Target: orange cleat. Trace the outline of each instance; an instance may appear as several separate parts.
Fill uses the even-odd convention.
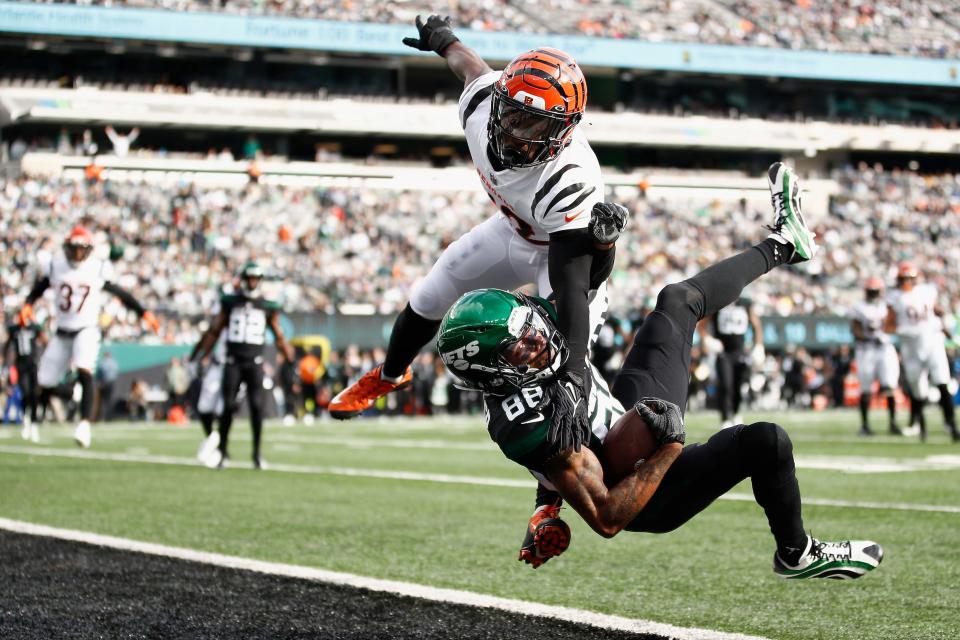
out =
[[[364,374],[361,378],[334,397],[328,407],[331,417],[341,420],[351,419],[373,406],[376,400],[396,390],[407,387],[412,382],[412,371],[410,367],[406,369],[400,381],[396,383],[381,379],[381,365]]]

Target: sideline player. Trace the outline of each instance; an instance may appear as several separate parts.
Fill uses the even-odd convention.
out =
[[[944,312],[938,301],[938,293],[931,283],[916,284],[920,272],[914,263],[904,261],[898,267],[897,290],[891,292],[888,300],[889,310],[886,322],[886,331],[895,332],[899,335],[903,372],[910,392],[912,424],[919,425],[921,440],[925,440],[927,435],[923,409],[931,381],[939,391],[945,426],[950,433],[954,442],[960,441],[960,434],[956,425],[953,399],[948,387],[950,379],[950,369],[945,346],[945,331],[942,319]]]
[[[587,102],[587,84],[581,69],[570,55],[552,48],[538,48],[519,55],[501,72],[493,70],[476,52],[459,41],[446,19],[433,15],[425,23],[417,16],[418,38],[404,38],[404,44],[422,51],[433,51],[445,59],[451,71],[465,84],[459,103],[460,120],[477,174],[498,212],[451,244],[415,289],[394,325],[384,362],[333,398],[328,408],[332,418],[352,418],[372,406],[376,399],[411,383],[413,359],[435,335],[445,312],[464,292],[483,287],[515,288],[534,282],[542,297],[554,296],[561,327],[572,353],[560,376],[572,383],[580,397],[587,393],[586,358],[592,330],[603,324],[607,301],[605,281],[613,265],[615,247],[594,230],[605,225],[616,226],[617,235],[626,222],[626,210],[616,204],[598,212],[593,208],[605,198],[600,165],[579,125]]]
[[[261,437],[263,425],[263,356],[267,327],[274,334],[277,350],[287,361],[293,356],[280,327],[278,303],[263,297],[260,286],[264,273],[256,262],[248,262],[238,276],[240,286],[238,291],[224,294],[221,298],[219,311],[191,354],[190,361],[196,361],[207,356],[221,334],[226,328],[226,360],[223,370],[221,396],[223,400],[223,409],[220,415],[218,455],[213,461],[207,460],[208,466],[226,467],[228,457],[228,437],[236,407],[240,384],[245,383],[253,438],[252,456],[254,469],[263,469],[267,466],[261,455]]]
[[[698,321],[737,299],[744,286],[779,265],[807,261],[817,252],[813,234],[806,226],[800,211],[799,187],[791,170],[777,162],[768,170],[776,217],[771,236],[747,251],[716,264],[684,282],[669,285],[660,292],[654,311],[643,321],[611,393],[618,403],[639,413],[661,446],[647,460],[637,460],[634,471],[608,489],[596,454],[616,416],[609,403],[594,402],[590,429],[584,432],[557,428],[559,410],[547,388],[565,384],[554,375],[567,355],[563,337],[553,326],[554,315],[546,302],[498,290],[473,291],[460,299],[445,316],[437,347],[450,372],[464,384],[483,389],[489,433],[507,457],[530,470],[540,481],[536,510],[529,524],[520,559],[537,566],[567,548],[570,530],[558,517],[561,500],[566,500],[591,528],[606,538],[623,530],[662,533],[678,528],[746,478],[750,478],[757,503],[764,509],[776,544],[774,572],[782,578],[856,578],[877,567],[884,553],[878,544],[868,541],[820,542],[805,533],[801,513],[801,500],[790,439],[779,425],[762,422],[721,430],[704,443],[683,447],[685,436],[681,408],[686,404],[692,339]]]
[[[113,283],[113,269],[110,263],[93,256],[94,242],[93,235],[83,226],[75,226],[64,242],[62,252],[55,255],[28,295],[21,313],[32,314],[33,305],[47,289],[52,289],[55,295],[55,317],[56,331],[41,356],[37,378],[41,390],[40,404],[45,405],[72,362],[81,386],[81,418],[75,430],[74,439],[80,447],[87,448],[91,442],[90,422],[93,414],[94,386],[93,372],[99,353],[101,334],[98,322],[102,305],[102,292],[110,293],[118,298],[126,308],[135,312],[155,334],[160,330],[159,322],[152,312],[148,311],[127,291]]]
[[[23,439],[38,443],[39,435],[37,423],[38,396],[37,363],[39,349],[46,341],[42,326],[36,323],[32,308],[24,308],[17,314],[16,321],[7,328],[8,338],[3,351],[3,361],[16,367],[18,375],[18,386],[21,392],[23,411],[21,435]],[[14,357],[12,361],[8,355],[12,353]]]
[[[873,382],[878,381],[880,395],[885,397],[889,416],[889,434],[894,435],[904,435],[895,422],[896,405],[895,390],[898,384],[900,368],[897,354],[890,337],[884,330],[888,309],[882,297],[884,287],[883,281],[876,277],[870,277],[865,282],[865,299],[857,304],[851,312],[851,326],[855,341],[855,358],[861,393],[859,405],[861,417],[860,435],[868,436],[873,435],[868,418]]]
[[[752,307],[751,301],[744,295],[737,300],[723,308],[699,325],[704,329],[702,335],[711,337],[720,342],[720,348],[716,356],[716,367],[718,402],[723,429],[742,423],[740,412],[743,385],[749,383],[750,365],[746,348],[746,336],[748,329],[753,329],[753,353],[762,352],[763,346],[762,330],[759,319]]]
[[[209,355],[207,364],[202,373],[200,391],[197,403],[197,410],[204,435],[204,439],[198,451],[197,457],[199,461],[209,466],[216,466],[220,461],[219,456],[215,454],[218,450],[220,440],[219,431],[213,428],[215,419],[222,414],[224,405],[222,391],[223,372],[226,359],[226,333],[221,333]],[[195,359],[192,352],[190,359]],[[194,350],[200,346],[199,341]]]

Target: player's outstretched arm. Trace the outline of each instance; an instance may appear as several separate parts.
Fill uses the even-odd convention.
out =
[[[545,473],[560,494],[594,531],[605,537],[612,537],[618,533],[644,508],[659,486],[666,472],[682,451],[682,443],[672,442],[663,445],[648,459],[638,464],[635,470],[609,490],[604,483],[601,464],[593,452],[584,446],[578,453],[571,449],[548,462]]]
[[[38,278],[31,290],[28,294],[24,304],[27,306],[31,306],[40,298],[50,285],[49,277],[45,276]]]
[[[104,283],[103,290],[117,297],[126,308],[135,312],[146,324],[154,333],[159,333],[160,329],[159,322],[152,312],[145,309],[130,292],[109,281]]]
[[[221,309],[213,319],[211,323],[191,352],[189,359],[191,363],[205,358],[210,352],[227,323],[227,317],[225,312]]]
[[[465,45],[453,34],[449,16],[442,18],[438,15],[429,16],[425,23],[418,14],[415,22],[418,32],[418,37],[407,37],[402,40],[403,44],[422,51],[433,51],[445,59],[450,69],[465,85],[469,84],[475,79],[492,70],[476,51]]]

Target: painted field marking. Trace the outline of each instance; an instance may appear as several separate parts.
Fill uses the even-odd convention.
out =
[[[0,528],[13,532],[54,538],[101,546],[115,549],[279,576],[296,578],[417,598],[430,601],[493,609],[514,613],[565,621],[605,629],[657,635],[678,640],[764,640],[760,637],[695,628],[685,628],[647,620],[629,618],[577,609],[504,598],[462,590],[447,589],[405,582],[374,578],[302,566],[270,562],[139,541],[0,518]]]
[[[270,468],[263,473],[277,472],[355,477],[483,486],[532,489],[536,486],[534,480],[432,473],[326,466],[318,466],[271,463]],[[198,468],[202,466],[194,458],[102,452],[86,450],[0,445],[0,453],[92,460],[186,466]],[[803,504],[834,507],[945,513],[960,513],[960,506],[835,500],[804,497]],[[756,501],[751,494],[737,493],[726,493],[718,499],[736,501]],[[232,468],[251,469],[250,463],[232,463]]]

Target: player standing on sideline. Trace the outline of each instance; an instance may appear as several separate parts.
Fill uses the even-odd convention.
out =
[[[655,309],[641,326],[613,387],[612,398],[594,369],[596,393],[591,395],[591,422],[584,431],[565,421],[547,388],[567,385],[555,376],[568,352],[562,335],[554,328],[550,303],[498,290],[473,291],[460,299],[443,318],[437,347],[451,374],[463,384],[483,390],[489,434],[508,458],[529,469],[538,480],[537,508],[529,524],[519,558],[536,567],[567,548],[570,528],[558,517],[561,501],[565,499],[594,531],[608,538],[623,530],[662,533],[676,529],[746,478],[750,478],[757,503],[764,509],[777,546],[773,564],[774,573],[785,579],[827,578],[854,579],[879,566],[884,551],[872,541],[820,542],[805,533],[801,512],[802,505],[789,435],[777,424],[761,422],[718,431],[705,443],[683,447],[685,435],[681,408],[686,404],[693,333],[699,321],[736,300],[746,285],[778,266],[806,261],[816,254],[814,234],[807,228],[800,210],[799,186],[790,168],[776,162],[768,171],[776,219],[770,237],[746,251],[716,264],[684,282],[669,285],[660,292]],[[637,460],[633,472],[607,488],[597,453],[615,419],[617,406],[632,407],[648,426],[660,447],[647,459]]]
[[[16,322],[7,328],[8,338],[3,351],[3,361],[16,366],[23,405],[23,415],[21,435],[23,439],[38,443],[39,433],[37,423],[38,394],[37,363],[39,348],[45,341],[42,327],[36,323],[32,308],[26,307],[17,314]],[[9,353],[14,354],[14,360],[10,360]]]
[[[228,438],[234,414],[237,408],[237,395],[241,384],[245,382],[253,437],[252,465],[259,470],[267,467],[260,453],[263,424],[263,356],[267,327],[274,334],[277,349],[282,357],[289,360],[292,355],[279,323],[279,305],[261,296],[260,285],[264,275],[260,265],[250,261],[242,269],[238,277],[240,285],[237,291],[224,294],[221,298],[219,311],[191,354],[190,361],[205,358],[226,328],[226,361],[223,369],[222,388],[223,409],[220,415],[218,455],[206,461],[207,466],[225,467],[228,459]]]
[[[352,418],[372,406],[376,399],[411,383],[411,363],[422,348],[434,337],[444,314],[461,294],[474,289],[494,286],[510,290],[534,282],[541,296],[555,297],[559,326],[566,337],[572,354],[559,376],[573,384],[578,399],[589,393],[586,360],[592,329],[601,327],[607,307],[606,281],[614,263],[614,245],[604,242],[605,229],[623,229],[627,211],[618,205],[603,205],[604,187],[597,158],[578,125],[587,103],[587,84],[580,68],[570,55],[552,48],[538,48],[515,57],[502,72],[492,70],[476,52],[460,42],[450,28],[450,19],[432,15],[424,22],[417,16],[418,38],[404,38],[405,45],[440,55],[464,86],[459,103],[459,117],[478,176],[498,212],[459,238],[445,250],[426,277],[414,289],[408,303],[395,322],[384,362],[332,399],[329,409],[332,418]]]
[[[32,306],[48,288],[54,290],[56,331],[42,355],[38,372],[38,383],[41,389],[40,404],[44,406],[72,362],[82,389],[81,404],[81,418],[75,430],[74,439],[80,447],[90,447],[94,391],[93,371],[98,357],[101,339],[101,332],[98,324],[102,303],[101,291],[113,294],[129,309],[135,312],[153,332],[159,333],[159,321],[128,292],[112,283],[113,269],[110,263],[93,256],[94,242],[92,234],[83,226],[73,228],[63,245],[63,253],[55,255],[28,295],[22,313],[32,314]]]
[[[903,262],[899,264],[897,280],[898,289],[891,293],[888,300],[889,308],[886,323],[887,331],[897,333],[900,339],[903,370],[910,392],[912,424],[919,425],[921,441],[926,439],[926,425],[923,410],[930,381],[938,388],[945,426],[949,431],[954,442],[960,441],[960,434],[957,430],[953,400],[949,391],[950,369],[945,346],[946,331],[942,322],[943,310],[938,303],[938,294],[934,286],[928,283],[917,284],[919,269],[912,262]]]
[[[748,329],[753,329],[753,353],[762,353],[763,341],[760,322],[748,298],[741,296],[738,300],[725,307],[701,324],[702,329],[709,325],[709,333],[703,332],[705,342],[708,335],[721,343],[719,351],[716,356],[716,367],[718,402],[723,428],[728,428],[743,422],[740,413],[743,384],[749,383],[750,363],[746,347],[746,336]]]
[[[904,435],[895,422],[896,400],[894,392],[898,383],[900,370],[898,357],[889,335],[883,331],[888,311],[887,305],[882,299],[883,281],[876,277],[870,277],[865,283],[865,299],[857,304],[851,312],[852,331],[856,342],[855,359],[861,392],[860,401],[861,426],[860,435],[867,436],[873,435],[868,419],[869,408],[871,401],[873,381],[878,381],[880,395],[886,397],[889,420],[889,434]]]

